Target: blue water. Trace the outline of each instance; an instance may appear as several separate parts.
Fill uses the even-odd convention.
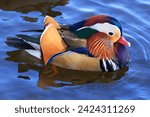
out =
[[[19,0],[7,1],[9,0],[1,0],[0,3],[0,95],[0,99],[150,99],[150,38],[149,40],[150,32],[150,0],[136,0],[132,1],[126,0],[117,1],[107,0],[42,0],[27,0],[26,2]],[[110,73],[83,72],[68,70],[57,68],[58,73],[56,75],[53,70],[53,66],[46,67],[46,68],[42,66],[41,62],[25,54],[23,50],[19,50],[8,45],[4,42],[8,39],[6,38],[16,37],[17,34],[24,34],[33,37],[39,36],[42,32],[30,31],[25,30],[38,30],[43,29],[43,20],[45,15],[50,15],[54,17],[60,23],[67,24],[71,24],[86,18],[98,14],[107,14],[112,16],[116,18],[121,22],[123,29],[123,35],[127,40],[131,42],[132,46],[128,48],[131,56],[131,60],[129,65],[129,69],[125,69],[118,72]]]

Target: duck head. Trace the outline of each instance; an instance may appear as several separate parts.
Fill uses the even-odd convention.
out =
[[[122,37],[122,28],[120,22],[116,19],[112,17],[104,15],[100,15],[91,17],[90,18],[80,22],[75,26],[74,27],[75,32],[78,37],[82,38],[87,39],[87,47],[89,51],[92,55],[101,59],[112,59],[115,55],[115,46],[114,48],[115,43],[119,43],[126,46],[130,46],[130,44],[127,40]]]

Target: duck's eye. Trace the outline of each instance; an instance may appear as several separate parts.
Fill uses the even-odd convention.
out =
[[[113,32],[109,32],[108,34],[112,36],[113,34]]]

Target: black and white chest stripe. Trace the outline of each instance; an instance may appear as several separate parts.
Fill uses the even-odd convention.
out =
[[[120,69],[118,62],[114,60],[109,59],[105,60],[103,59],[101,60],[100,61],[100,67],[102,71],[110,72],[113,71]]]

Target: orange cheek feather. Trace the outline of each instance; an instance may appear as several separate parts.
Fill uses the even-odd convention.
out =
[[[104,59],[108,58],[111,59],[113,58],[115,54],[114,55],[114,50],[113,46],[112,41],[111,42],[109,38],[108,40],[108,35],[104,33],[100,32],[101,33],[94,34],[89,40],[88,38],[87,45],[87,46],[89,50],[92,55],[99,58],[100,59]]]

